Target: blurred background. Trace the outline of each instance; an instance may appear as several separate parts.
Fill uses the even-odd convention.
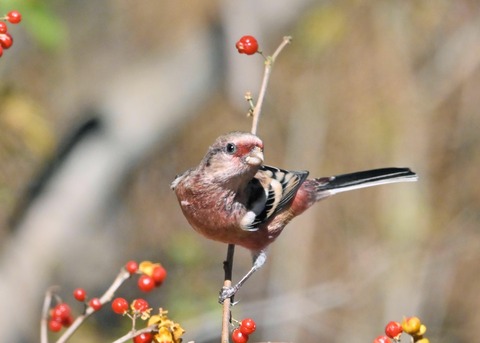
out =
[[[317,1],[313,0],[225,1],[26,1],[2,0],[0,14],[16,8],[24,14],[22,24],[8,26],[15,43],[0,59],[0,301],[2,308],[0,335],[2,342],[38,342],[41,305],[48,286],[60,285],[60,294],[78,314],[82,309],[71,297],[72,289],[83,286],[91,297],[101,295],[128,259],[160,261],[169,272],[165,285],[149,294],[139,294],[134,281],[121,288],[118,295],[131,299],[142,296],[155,306],[169,309],[169,316],[186,328],[185,341],[218,342],[222,315],[216,298],[223,281],[222,263],[227,246],[203,239],[189,227],[169,186],[175,175],[197,164],[217,135],[233,130],[251,130],[244,93],[251,90],[255,98],[263,73],[263,58],[237,54],[234,43],[244,34],[256,35],[265,54],[271,54],[285,35],[293,36],[293,43],[283,51],[274,67],[258,132],[265,144],[266,163],[288,169],[309,170],[312,176],[324,176],[386,166],[408,166],[419,174],[419,181],[345,193],[322,202],[292,222],[270,249],[268,262],[239,292],[233,314],[235,318],[254,317],[258,328],[250,341],[305,342],[369,342],[382,333],[386,322],[417,314],[427,326],[431,342],[473,342],[480,323],[480,184],[478,180],[480,161],[480,9],[477,1]],[[130,322],[105,307],[75,334],[71,342],[113,341],[129,330]],[[236,248],[235,281],[250,268],[250,256],[244,249]]]

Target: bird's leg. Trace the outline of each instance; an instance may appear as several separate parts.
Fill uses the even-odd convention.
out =
[[[249,279],[252,274],[263,266],[266,260],[267,255],[265,250],[261,250],[252,254],[253,263],[251,268],[239,282],[233,286],[229,287],[223,287],[220,292],[219,297],[219,303],[223,303],[226,298],[232,298],[245,282]]]

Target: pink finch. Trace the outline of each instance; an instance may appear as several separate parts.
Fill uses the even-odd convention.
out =
[[[370,170],[335,176],[311,179],[307,179],[308,171],[289,171],[263,165],[263,142],[253,134],[241,132],[233,132],[219,137],[208,150],[205,156],[198,166],[176,177],[171,186],[175,192],[184,215],[192,227],[207,238],[225,243],[239,245],[252,251],[253,265],[250,271],[234,287],[221,291],[220,301],[233,296],[250,275],[262,266],[266,259],[265,249],[279,236],[285,226],[295,217],[302,213],[316,202],[337,193],[365,187],[397,182],[416,181],[417,175],[406,168],[389,168]]]

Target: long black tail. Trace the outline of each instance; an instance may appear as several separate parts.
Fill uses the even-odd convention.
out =
[[[417,175],[408,168],[383,168],[357,172],[329,177],[315,179],[319,182],[317,188],[318,195],[317,200],[339,193],[356,189],[391,183],[417,181]]]

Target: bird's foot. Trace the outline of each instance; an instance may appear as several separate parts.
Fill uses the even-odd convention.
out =
[[[235,286],[225,287],[224,285],[220,291],[218,300],[220,304],[224,304],[222,303],[228,298],[232,298],[232,306],[236,304],[236,302],[233,302],[233,297],[236,293],[238,290],[239,289]]]

